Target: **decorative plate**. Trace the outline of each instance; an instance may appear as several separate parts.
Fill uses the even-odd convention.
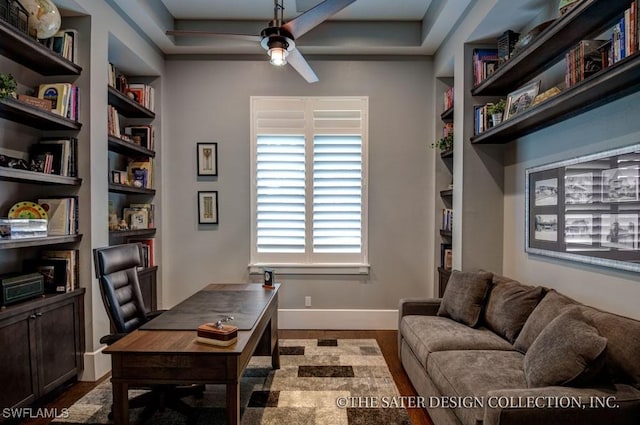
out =
[[[8,214],[8,218],[17,219],[15,218],[36,219],[48,219],[48,215],[46,211],[39,205],[33,202],[26,201],[22,201],[17,203],[11,207]]]

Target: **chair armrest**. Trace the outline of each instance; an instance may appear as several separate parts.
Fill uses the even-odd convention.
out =
[[[168,310],[157,310],[153,311],[146,313],[146,317],[147,321],[149,321],[159,316],[163,313],[167,311]]]
[[[128,334],[126,333],[115,333],[117,334],[112,334],[106,335],[100,338],[100,343],[107,344],[105,345],[110,345],[121,339]]]
[[[483,425],[533,425],[600,424],[609,423],[619,425],[631,425],[637,423],[637,419],[640,415],[640,391],[630,386],[619,384],[611,387],[593,388],[579,388],[555,386],[550,387],[489,391],[485,399],[485,407]]]
[[[440,298],[402,298],[399,303],[399,319],[407,315],[424,315],[433,316],[437,315],[442,299]]]

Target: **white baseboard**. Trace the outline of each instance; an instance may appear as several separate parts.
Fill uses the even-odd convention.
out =
[[[398,324],[398,310],[363,310],[357,309],[353,310],[339,309],[280,309],[278,315],[278,327],[281,329],[308,329],[331,330],[397,330]]]
[[[111,371],[111,360],[110,356],[102,353],[102,350],[107,346],[102,346],[97,351],[84,353],[84,369],[79,378],[80,381],[93,382],[97,381]]]

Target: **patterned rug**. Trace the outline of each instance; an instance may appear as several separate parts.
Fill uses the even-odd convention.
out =
[[[411,425],[405,408],[394,408],[388,401],[400,395],[375,339],[306,339],[302,340],[280,339],[281,369],[271,370],[270,357],[253,357],[241,381],[241,425],[286,425],[301,424],[336,425]],[[197,425],[221,425],[226,423],[225,408],[225,386],[208,385],[202,399],[188,397],[183,400],[195,409],[188,422],[185,416],[168,409],[157,413],[146,423],[157,425],[192,424]],[[69,408],[66,417],[59,417],[52,423],[67,424],[109,424],[108,415],[111,403],[111,384],[105,381]],[[130,423],[135,425],[142,409],[130,409]],[[136,394],[130,391],[130,397]]]

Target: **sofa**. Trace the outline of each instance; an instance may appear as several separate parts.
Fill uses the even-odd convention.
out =
[[[605,312],[582,304],[552,289],[526,285],[509,278],[484,271],[453,271],[442,299],[401,299],[399,309],[398,349],[401,363],[420,397],[418,404],[426,408],[434,424],[494,425],[613,424],[619,425],[640,423],[640,321]]]

